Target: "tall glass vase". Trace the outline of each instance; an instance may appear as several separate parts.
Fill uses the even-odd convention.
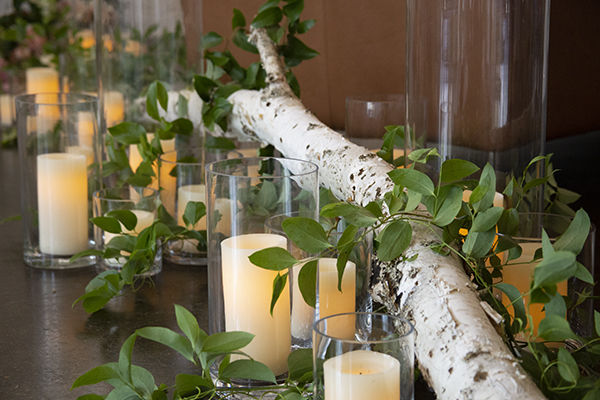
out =
[[[257,251],[272,247],[288,248],[288,241],[286,237],[269,229],[265,222],[271,217],[303,210],[315,220],[318,214],[318,183],[317,166],[309,162],[291,159],[271,158],[241,158],[213,162],[206,166],[207,229],[209,294],[209,330],[211,334],[228,331],[245,331],[256,335],[251,343],[242,349],[244,353],[269,367],[277,377],[283,378],[287,372],[287,359],[292,349],[290,290],[286,277],[282,278],[285,283],[281,294],[270,313],[273,286],[279,272],[260,268],[251,263],[248,257]],[[255,381],[241,380],[231,383],[235,386],[246,387],[261,384]]]
[[[550,0],[492,0],[483,2],[471,0],[425,1],[407,0],[406,92],[407,133],[406,147],[409,152],[417,148],[419,143],[437,148],[442,158],[431,165],[434,173],[438,171],[442,161],[451,158],[466,159],[482,167],[488,162],[498,171],[497,190],[501,192],[512,176],[520,177],[531,159],[544,153],[546,122],[547,84],[547,58]],[[422,121],[419,110],[424,98],[428,106],[427,119]],[[532,198],[530,210],[536,210],[541,201]],[[531,172],[538,175],[544,172],[540,170]]]

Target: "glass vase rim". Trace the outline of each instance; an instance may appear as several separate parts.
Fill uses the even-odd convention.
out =
[[[373,312],[350,312],[335,314],[320,318],[313,323],[313,332],[329,339],[340,342],[352,344],[371,343],[384,343],[404,339],[414,334],[415,331],[414,326],[408,319],[398,316],[383,313]],[[354,316],[364,315],[389,318],[400,322],[408,327],[407,331],[402,333],[392,332],[398,335],[397,337],[380,339],[367,340],[345,339],[330,335],[318,329],[319,324],[329,319],[342,316],[346,316],[349,315],[356,315]]]
[[[204,162],[187,162],[173,161],[165,158],[167,155],[176,154],[182,150],[186,149],[177,149],[175,150],[170,150],[158,155],[159,160],[162,162],[175,165],[179,164],[188,165],[200,166],[201,165],[209,165]],[[243,154],[237,150],[233,149],[234,150],[229,150],[214,152],[214,154],[223,153],[221,154],[232,153],[238,155],[238,157],[232,158],[227,159],[235,159],[244,158]],[[224,160],[218,160],[212,162],[222,161],[226,161]],[[203,149],[205,148],[199,147],[197,149]]]
[[[35,105],[61,106],[78,105],[89,103],[90,104],[98,103],[98,97],[90,94],[77,92],[42,92],[38,93],[22,94],[15,96],[15,103]],[[56,102],[45,101],[35,101],[36,96],[54,96],[58,94],[58,98]]]
[[[267,156],[263,157],[244,157],[237,159],[219,160],[211,162],[205,165],[205,171],[211,174],[224,177],[233,177],[241,179],[243,178],[248,179],[254,179],[258,178],[263,179],[272,179],[308,176],[312,174],[318,173],[319,166],[311,161],[293,158],[276,157]],[[219,171],[215,171],[212,169],[214,165],[222,163],[230,162],[233,160],[249,160],[256,161],[256,165],[261,161],[271,160],[291,162],[296,163],[310,165],[311,167],[310,171],[305,171],[298,173],[283,175],[259,175],[255,176],[237,175]]]
[[[404,93],[373,93],[371,94],[359,94],[346,96],[346,102],[351,101],[359,103],[397,103],[403,101],[405,101],[406,97]]]

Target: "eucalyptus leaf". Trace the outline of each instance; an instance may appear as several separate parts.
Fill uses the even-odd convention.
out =
[[[129,210],[115,210],[109,211],[106,215],[107,217],[111,217],[116,218],[128,231],[133,231],[137,224],[137,218],[136,214]],[[121,233],[119,232],[111,232],[114,233]]]
[[[246,332],[234,331],[228,332],[221,332],[213,334],[207,337],[203,344],[201,351],[211,353],[227,353],[239,350],[246,346],[251,342],[255,335]]]
[[[275,271],[282,271],[291,268],[298,263],[297,259],[285,249],[280,247],[272,247],[264,249],[255,252],[248,257],[251,263],[263,269]]]
[[[456,159],[449,159],[444,161],[441,168],[441,178],[440,176],[442,182],[453,182],[467,177],[478,171],[480,168],[472,162],[466,160]]]
[[[241,27],[245,27],[246,23],[246,20],[242,12],[238,9],[234,8],[233,10],[232,25],[232,30],[234,30],[237,28]]]
[[[199,341],[207,336],[206,333],[201,330],[198,324],[196,317],[189,311],[185,308],[179,305],[175,304],[175,310],[177,323],[182,332],[184,333],[190,342],[193,349]]]
[[[579,254],[581,251],[590,232],[591,221],[587,213],[583,210],[579,210],[576,214],[566,231],[557,239],[553,246],[556,251],[569,251],[575,254]]]
[[[237,360],[230,363],[222,372],[220,376],[221,379],[230,379],[234,378],[243,379],[251,379],[260,381],[276,383],[276,378],[272,371],[265,365],[257,361],[251,360]]]
[[[522,321],[522,325],[521,328],[526,328],[528,321],[525,308],[523,299],[521,294],[518,289],[514,286],[506,283],[499,283],[494,286],[502,291],[508,297],[511,302],[514,312],[514,318]],[[515,329],[515,324],[513,324],[513,329]]]
[[[297,266],[294,268],[300,268],[298,275],[298,287],[306,304],[314,308],[316,307],[316,303],[317,269],[318,264],[318,260],[313,260],[308,262],[301,266]]]
[[[120,375],[123,377],[126,382],[133,383],[131,371],[131,358],[133,351],[134,344],[137,337],[137,333],[133,333],[135,334],[130,335],[121,348],[119,355],[119,361],[118,363]]]
[[[162,344],[176,351],[191,362],[195,363],[192,345],[188,339],[165,327],[145,327],[135,331],[139,336]]]
[[[495,227],[502,215],[504,210],[502,207],[493,207],[488,209],[477,214],[474,220],[472,225],[471,230],[475,232],[481,232],[488,231]]]
[[[273,281],[272,290],[272,297],[270,307],[270,313],[273,317],[273,312],[276,304],[281,295],[285,289],[288,278],[288,273],[282,274],[284,275],[278,274],[276,275]]]
[[[438,197],[438,202],[441,201],[441,204],[435,213],[433,223],[438,226],[442,227],[448,225],[454,220],[461,209],[462,205],[462,190],[456,186],[448,186],[446,190],[440,191],[440,193],[444,193],[443,197]]]
[[[463,251],[468,255],[472,257],[479,258],[484,257],[490,250],[494,242],[496,234],[495,230],[491,230],[484,232],[479,232],[469,231],[465,240],[463,247]]]
[[[286,218],[282,223],[282,227],[287,236],[302,250],[310,254],[317,254],[331,247],[327,239],[327,234],[321,225],[313,219],[301,217]]]
[[[146,135],[146,131],[144,127],[138,123],[132,122],[124,122],[119,124],[112,127],[108,128],[108,130],[112,137],[119,143],[125,145],[130,145],[140,143],[140,135]],[[129,162],[127,158],[127,166]]]
[[[184,222],[188,225],[195,226],[201,218],[206,215],[206,208],[203,202],[189,201],[186,206],[183,217]]]
[[[313,358],[311,349],[298,349],[291,352],[287,360],[289,374],[289,378],[295,381],[299,381],[305,374],[313,371]]]
[[[100,216],[101,217],[97,217],[91,218],[91,222],[98,227],[104,231],[109,233],[118,234],[122,233],[122,228],[120,222],[116,218]]]
[[[560,251],[549,255],[545,255],[542,261],[535,267],[534,274],[534,282],[533,287],[535,288],[543,286],[552,285],[559,283],[571,277],[577,269],[575,255],[572,253],[564,251]]]
[[[79,387],[91,385],[110,380],[120,380],[121,378],[118,371],[118,363],[113,362],[111,363],[104,364],[90,370],[77,378],[72,385],[71,390]]]
[[[339,217],[337,216],[343,217],[351,224],[358,227],[369,227],[378,221],[377,217],[366,208],[346,203],[331,203],[322,207],[320,212],[321,216],[328,218]]]
[[[425,174],[419,171],[412,169],[396,169],[389,172],[388,174],[394,183],[426,196],[434,196],[434,185],[430,178]]]
[[[552,315],[556,315],[565,319],[567,311],[567,307],[563,297],[558,291],[551,298],[550,302],[546,303],[544,307],[546,316]]]
[[[555,315],[550,315],[543,319],[538,326],[538,336],[548,341],[563,341],[569,339],[573,339],[577,340],[578,336],[572,332],[568,322],[565,319]]]
[[[562,347],[559,347],[558,352],[558,369],[560,374],[562,378],[569,382],[575,383],[579,379],[580,375],[578,364],[568,350]]]
[[[223,37],[217,33],[213,31],[211,31],[204,35],[201,42],[202,44],[202,48],[205,50],[210,48],[215,47],[222,43],[223,39]],[[236,10],[234,8],[234,14]],[[244,24],[245,26],[245,22],[244,20]]]
[[[381,261],[390,261],[400,257],[410,244],[412,239],[412,229],[409,223],[403,220],[395,220],[386,226],[375,239],[379,244],[377,255]]]

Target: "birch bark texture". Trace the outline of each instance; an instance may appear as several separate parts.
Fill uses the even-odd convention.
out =
[[[440,242],[441,233],[420,224],[413,224],[413,237],[407,256],[419,253],[414,261],[379,263],[379,274],[371,289],[374,298],[386,306],[390,313],[403,316],[414,322],[416,334],[415,352],[419,367],[439,399],[495,399],[502,400],[515,398],[538,399],[546,398],[511,354],[496,331],[490,317],[498,322],[499,315],[480,299],[464,270],[460,258],[452,256],[442,256],[430,250],[429,246]],[[238,90],[227,99],[234,106],[229,116],[228,131],[214,134],[271,144],[286,157],[307,160],[318,165],[320,183],[331,190],[338,198],[354,204],[364,205],[381,197],[393,188],[393,183],[387,174],[393,167],[365,148],[359,147],[325,125],[305,107],[293,93],[285,78],[285,68],[274,44],[263,29],[251,29],[250,41],[256,45],[267,74],[267,87],[260,91]],[[201,102],[190,101],[189,112],[191,121],[201,121]]]

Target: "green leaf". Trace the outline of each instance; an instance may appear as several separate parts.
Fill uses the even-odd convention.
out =
[[[488,162],[484,167],[478,184],[471,195],[469,201],[469,203],[473,205],[475,212],[483,211],[491,207],[495,198],[496,178],[494,169]]]
[[[207,337],[204,342],[202,347],[202,351],[212,353],[230,353],[241,349],[248,345],[251,342],[255,335],[245,332],[234,331],[230,332],[222,332],[213,334]]]
[[[211,100],[212,92],[214,88],[218,87],[218,84],[214,81],[206,77],[198,75],[194,75],[194,87],[196,91],[201,98],[204,102],[208,102]]]
[[[315,25],[316,21],[317,20],[311,19],[310,20],[306,20],[302,22],[298,25],[297,31],[299,34],[303,34],[309,31]]]
[[[242,379],[250,379],[260,381],[276,383],[276,378],[272,371],[265,365],[257,361],[251,360],[237,360],[230,363],[222,372],[220,376],[221,379],[231,379],[235,378]]]
[[[188,136],[192,134],[194,128],[193,123],[189,120],[185,118],[179,118],[173,121],[172,120],[171,132],[175,134],[184,135]],[[163,140],[169,140],[166,138],[160,138]]]
[[[199,326],[196,317],[189,311],[185,308],[179,305],[175,304],[175,310],[177,323],[182,332],[186,335],[193,347],[199,342],[201,335],[202,331]]]
[[[131,231],[134,230],[137,224],[137,218],[136,214],[129,210],[114,210],[107,213],[106,216],[109,217],[116,218],[126,229]],[[120,232],[115,232],[118,233]]]
[[[563,281],[571,277],[577,269],[575,262],[575,255],[569,252],[561,251],[549,255],[545,255],[542,261],[535,267],[534,274],[534,282],[533,287],[536,288],[544,286],[553,285]]]
[[[287,35],[287,43],[283,47],[283,54],[285,58],[285,62],[288,67],[293,67],[298,65],[302,61],[311,59],[319,55],[319,52],[309,47],[303,42],[299,39],[291,35]]]
[[[594,279],[592,275],[588,269],[585,266],[578,262],[576,262],[576,268],[577,268],[573,275],[577,278],[584,282],[588,283],[592,285],[594,284]]]
[[[264,269],[275,271],[282,271],[291,268],[298,263],[297,259],[285,249],[280,247],[272,247],[260,250],[253,253],[248,258],[253,264]]]
[[[321,208],[320,215],[327,218],[343,217],[351,224],[358,227],[369,227],[378,221],[377,217],[366,208],[341,202],[339,203],[331,203],[326,205]]]
[[[204,148],[211,150],[235,150],[235,143],[229,139],[221,137],[215,137],[211,136],[206,138]]]
[[[600,397],[600,386],[596,386],[586,394],[584,398],[581,400],[598,400]]]
[[[284,275],[277,274],[273,281],[272,293],[272,297],[270,307],[270,313],[272,317],[274,308],[286,285],[288,279],[288,273],[282,274]]]
[[[108,130],[112,137],[119,143],[123,144],[127,146],[132,144],[136,144],[140,142],[140,136],[146,135],[146,131],[144,127],[138,123],[132,122],[124,122],[109,128]],[[127,162],[128,165],[128,159]]]
[[[522,320],[522,328],[526,328],[528,321],[524,304],[522,296],[518,289],[514,286],[506,283],[499,283],[494,286],[502,291],[505,295],[506,294],[511,302],[514,312],[514,318]]]
[[[381,261],[390,261],[400,257],[410,244],[412,239],[412,229],[409,223],[403,220],[395,220],[386,226],[375,239],[379,244],[377,255]]]
[[[295,0],[290,2],[283,7],[283,12],[287,17],[290,24],[298,20],[304,8],[304,0]]]
[[[272,208],[276,204],[278,199],[276,186],[271,182],[266,180],[262,182],[261,188],[255,199],[255,202],[258,206],[268,210]]]
[[[591,223],[588,214],[583,210],[578,210],[575,216],[567,229],[556,241],[552,247],[557,251],[569,251],[575,254],[579,254],[581,251],[590,232]]]
[[[287,361],[289,373],[289,378],[294,381],[299,381],[306,374],[313,371],[313,364],[312,349],[297,349],[299,350],[292,351],[288,357]]]
[[[157,389],[153,375],[149,371],[142,367],[136,365],[132,365],[131,368],[132,378],[134,386],[139,390],[141,390],[145,396],[143,397],[150,397],[155,391]]]
[[[134,344],[137,337],[137,333],[133,333],[135,334],[130,335],[121,348],[119,355],[119,361],[118,363],[120,375],[129,383],[133,383],[131,372],[131,358],[133,351]]]
[[[317,254],[331,247],[327,239],[327,235],[323,227],[316,221],[310,218],[298,217],[286,218],[282,223],[282,227],[287,236],[302,250],[310,254]]]
[[[463,245],[463,251],[468,255],[475,258],[480,258],[485,256],[490,250],[493,244],[496,234],[495,230],[491,230],[486,232],[479,232],[469,231]]]
[[[171,348],[179,353],[188,360],[195,363],[193,350],[190,341],[170,329],[162,327],[145,327],[135,331],[139,336],[159,343]]]
[[[567,349],[560,347],[558,350],[558,369],[560,374],[563,379],[567,381],[572,383],[576,383],[580,376],[579,367],[577,363],[573,357]]]
[[[270,7],[265,9],[256,16],[251,23],[252,27],[257,28],[261,28],[276,24],[278,24],[283,18],[283,13],[281,9],[277,7]]]
[[[423,195],[414,191],[410,189],[407,189],[407,201],[405,209],[405,212],[410,212],[415,210],[421,203],[423,199]]]
[[[430,178],[422,172],[412,169],[396,169],[388,173],[388,174],[394,183],[412,190],[426,196],[434,196],[434,185]]]
[[[90,219],[93,224],[94,224],[104,231],[109,233],[118,234],[122,233],[121,223],[115,218],[110,217],[106,217],[100,216],[102,217],[95,217]]]
[[[313,260],[308,262],[301,266],[297,266],[296,268],[301,268],[298,274],[298,286],[304,300],[306,304],[314,308],[316,307],[316,296],[317,276],[317,272],[318,260]],[[298,300],[294,299],[294,301],[300,301]]]
[[[467,177],[478,171],[480,168],[473,163],[465,160],[457,159],[450,159],[443,162],[441,169],[441,182],[453,182]]]
[[[462,190],[456,186],[447,186],[448,189],[440,190],[440,195],[445,194],[442,196],[438,197],[438,201],[442,201],[441,205],[435,214],[433,222],[436,225],[442,227],[451,223],[456,217],[462,207]]]
[[[202,38],[202,48],[205,50],[214,47],[218,46],[223,41],[223,37],[217,33],[213,31],[206,33]],[[235,10],[234,8],[234,12],[235,14]]]
[[[600,336],[600,314],[598,311],[594,311],[594,323],[596,334]]]
[[[248,37],[242,29],[238,29],[235,34],[232,40],[235,45],[241,49],[249,52],[254,54],[258,54],[258,49],[253,44],[248,41]]]
[[[569,322],[562,318],[555,315],[550,315],[543,319],[540,323],[538,327],[538,336],[548,341],[563,341],[569,339],[577,339],[578,337],[572,331],[569,325]]]
[[[184,222],[188,225],[195,226],[201,218],[206,215],[206,208],[203,202],[189,201],[186,206],[185,211],[183,217]]]
[[[118,370],[118,364],[114,362],[101,365],[90,370],[76,379],[71,388],[71,390],[79,387],[91,385],[110,380],[121,380]]]
[[[477,214],[474,220],[472,225],[471,230],[475,232],[481,232],[488,231],[494,228],[500,219],[503,213],[504,209],[501,207],[493,207],[488,209]]]
[[[546,316],[552,315],[556,315],[565,319],[566,315],[567,309],[564,299],[560,293],[556,292],[551,298],[550,302],[546,303],[544,307]]]
[[[158,106],[158,102],[166,111],[168,103],[168,95],[163,85],[159,81],[154,81],[149,86],[147,94],[146,107],[148,115],[156,121],[160,121],[160,116]]]
[[[233,10],[232,25],[232,31],[236,29],[236,28],[243,27],[246,25],[246,20],[242,12],[238,9],[234,8]]]

